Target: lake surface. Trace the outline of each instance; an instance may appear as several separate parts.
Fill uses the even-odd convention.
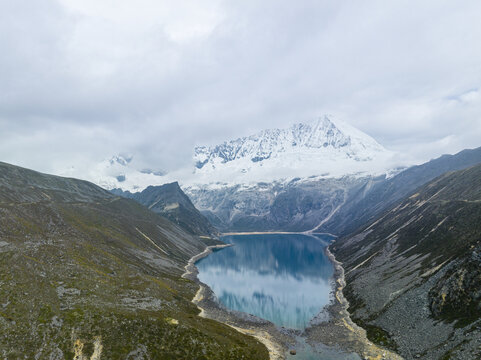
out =
[[[329,302],[331,287],[330,282],[333,275],[333,266],[325,254],[325,248],[331,238],[327,236],[311,236],[299,234],[263,234],[261,235],[242,235],[226,236],[221,239],[225,242],[234,244],[234,246],[217,251],[195,264],[199,270],[199,279],[211,287],[221,303],[231,309],[249,313],[270,321],[277,325],[295,329],[304,329],[312,318]]]

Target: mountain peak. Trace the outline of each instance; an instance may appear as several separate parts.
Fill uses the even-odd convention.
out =
[[[252,135],[226,141],[214,146],[199,146],[194,149],[194,167],[184,167],[168,173],[150,168],[145,168],[136,157],[126,154],[118,154],[86,169],[74,169],[62,175],[78,176],[92,181],[107,189],[119,188],[133,192],[141,191],[150,185],[161,185],[178,179],[183,186],[201,184],[248,184],[260,182],[289,181],[295,178],[330,178],[348,175],[378,175],[389,173],[393,166],[393,153],[387,150],[368,135],[347,124],[327,116],[323,116],[313,121],[294,124],[286,128],[266,129]]]
[[[253,135],[232,140],[213,146],[200,146],[195,148],[194,157],[196,169],[196,174],[201,175],[209,173],[220,175],[224,172],[231,178],[236,176],[247,177],[243,174],[250,173],[260,175],[259,180],[271,179],[281,176],[280,172],[284,171],[286,177],[299,170],[304,175],[319,175],[328,173],[338,175],[345,175],[354,172],[366,172],[371,173],[370,165],[381,157],[390,153],[372,138],[359,130],[341,122],[334,122],[326,115],[314,121],[305,123],[298,123],[283,129],[267,129]],[[363,163],[363,166],[351,166],[350,162],[357,163]]]
[[[122,166],[126,166],[130,163],[131,163],[133,159],[133,155],[127,154],[119,154],[111,157],[111,158],[109,161],[110,165],[113,165],[118,164]]]
[[[309,148],[331,147],[335,148],[339,148],[351,145],[351,140],[348,134],[343,133],[327,116],[325,116],[313,122],[295,124],[290,128],[293,134],[293,136],[297,138],[295,145],[303,146]]]

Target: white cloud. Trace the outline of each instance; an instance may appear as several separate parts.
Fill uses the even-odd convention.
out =
[[[84,18],[101,20],[104,22],[126,28],[128,32],[139,33],[145,33],[160,25],[173,41],[180,42],[191,40],[208,35],[222,19],[222,5],[220,0],[207,0],[202,2],[183,0],[169,0],[165,1],[151,0],[124,1],[112,0],[62,0],[58,1],[71,13]]]
[[[481,145],[481,103],[479,89],[481,82],[481,29],[478,18],[481,6],[478,1],[424,1],[408,4],[404,1],[351,1],[341,2],[305,0],[294,3],[286,0],[240,1],[208,0],[204,1],[112,0],[58,0],[14,1],[0,0],[0,159],[47,171],[60,171],[76,162],[102,159],[118,152],[131,152],[149,167],[173,169],[189,162],[194,144],[213,143],[270,127],[285,126],[293,122],[311,120],[324,113],[331,113],[374,136],[385,146],[402,152],[417,162],[442,154]]]

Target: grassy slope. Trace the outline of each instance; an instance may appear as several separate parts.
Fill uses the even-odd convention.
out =
[[[197,289],[196,285],[180,277],[187,259],[202,250],[204,245],[175,225],[131,200],[119,198],[87,182],[45,175],[0,163],[0,356],[5,358],[72,359],[81,352],[87,359],[101,348],[101,358],[110,359],[140,358],[163,359],[268,359],[267,350],[258,342],[216,322],[197,317],[198,310],[190,301]]]

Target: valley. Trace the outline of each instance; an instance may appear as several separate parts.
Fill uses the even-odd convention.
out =
[[[447,1],[135,0],[0,0],[0,360],[481,360],[481,1]]]
[[[480,262],[481,147],[442,157],[417,166],[387,167],[391,153],[361,132],[325,118],[308,125],[299,124],[283,130],[272,130],[212,147],[195,149],[197,184],[190,178],[139,188],[127,182],[125,175],[114,173],[109,191],[83,180],[47,175],[0,162],[0,254],[1,260],[0,354],[7,359],[27,358],[46,359],[297,359],[476,359],[481,355]],[[298,172],[293,172],[293,154],[300,159],[312,156],[322,160],[319,166],[310,168],[301,161]],[[323,173],[322,161],[342,163],[333,173]],[[115,169],[128,167],[131,162],[116,158]],[[156,173],[156,181],[170,180],[171,174]],[[284,170],[292,172],[289,177],[278,177]],[[225,175],[231,182],[216,181]]]

